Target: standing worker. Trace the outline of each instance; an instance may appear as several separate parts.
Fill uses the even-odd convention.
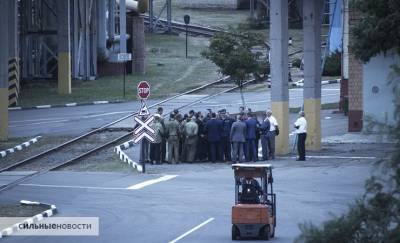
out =
[[[150,144],[150,158],[152,163],[155,164],[161,164],[161,150],[162,138],[164,135],[164,129],[161,123],[161,117],[159,114],[155,114],[154,117],[154,121],[152,125],[153,130],[154,128],[155,134],[155,138],[154,142]]]
[[[245,123],[244,120],[244,115],[239,115],[237,121],[235,121],[232,125],[230,135],[230,139],[232,143],[232,162],[243,162],[244,152],[244,145],[246,141],[247,128]]]
[[[196,154],[198,138],[198,126],[196,122],[196,119],[193,115],[190,119],[185,125],[184,132],[185,130],[185,137],[186,161],[192,163],[190,162],[194,162]]]
[[[168,152],[168,163],[172,163],[172,159],[174,159],[174,163],[179,163],[179,123],[176,118],[178,118],[178,116],[172,113],[171,112],[169,121],[166,124],[165,122],[166,132],[164,133],[168,134],[167,142]]]
[[[298,152],[298,157],[297,161],[304,161],[306,160],[305,153],[305,143],[307,135],[307,122],[304,116],[305,116],[304,110],[299,112],[299,117],[294,124],[295,129],[296,127],[296,132],[298,140],[297,146]]]
[[[163,134],[162,139],[160,151],[161,151],[161,162],[166,162],[166,138],[165,134]],[[158,107],[157,110],[157,114],[161,115],[160,116],[160,122],[165,132],[165,125],[163,117],[163,109],[162,107]]]
[[[276,119],[272,114],[272,112],[273,111],[269,110],[267,112],[267,117],[270,123],[270,129],[267,135],[268,146],[269,154],[270,159],[275,159],[275,137],[280,134],[279,133],[278,123]]]
[[[258,145],[256,145],[256,134],[258,127],[258,123],[251,112],[248,113],[248,118],[245,122],[247,129],[245,150],[246,160],[256,162],[258,159]]]
[[[211,115],[211,119],[207,121],[207,122],[205,126],[207,138],[210,148],[210,154],[209,158],[213,163],[220,160],[222,156],[221,147],[221,137],[222,127],[223,125],[221,120],[217,118],[216,113],[212,112]]]
[[[268,160],[269,155],[268,150],[268,134],[270,130],[270,124],[269,120],[266,115],[267,114],[263,114],[262,118],[262,122],[260,126],[260,132],[262,151],[262,160]]]
[[[232,125],[235,120],[228,116],[225,109],[224,109],[222,110],[221,111],[221,117],[223,124],[223,129],[221,135],[221,147],[223,156],[222,161],[227,161],[225,162],[231,161],[231,150],[230,133]]]

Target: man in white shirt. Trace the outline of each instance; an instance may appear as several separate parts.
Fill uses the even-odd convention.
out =
[[[278,127],[278,123],[276,119],[272,114],[272,112],[271,110],[267,110],[267,119],[269,120],[270,124],[270,129],[267,135],[268,148],[269,154],[270,159],[275,159],[275,138],[278,134],[277,133]]]
[[[304,116],[305,116],[304,111],[300,111],[299,113],[299,117],[294,124],[294,126],[296,129],[295,133],[296,131],[298,142],[297,141],[298,156],[299,156],[297,160],[300,161],[305,161],[305,143],[307,135],[307,122]]]

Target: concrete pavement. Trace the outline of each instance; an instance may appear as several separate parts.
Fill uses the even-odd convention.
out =
[[[19,236],[3,239],[4,242],[88,242],[170,242],[210,218],[215,219],[182,239],[178,242],[230,242],[230,220],[231,207],[234,201],[233,172],[228,164],[185,164],[183,165],[169,166],[168,174],[180,175],[170,180],[150,185],[138,190],[125,189],[133,184],[160,177],[163,174],[143,175],[134,175],[114,173],[92,173],[52,172],[32,180],[26,185],[22,185],[2,194],[0,201],[25,199],[43,201],[53,203],[59,208],[59,216],[83,216],[100,217],[100,237],[25,237]],[[272,242],[291,242],[299,232],[297,225],[308,220],[318,224],[330,217],[330,213],[338,214],[344,212],[348,204],[362,194],[364,180],[368,177],[372,161],[350,160],[339,162],[334,160],[322,161],[312,159],[304,163],[298,163],[291,160],[279,159],[274,162],[275,191],[277,195],[277,217],[276,239]]]

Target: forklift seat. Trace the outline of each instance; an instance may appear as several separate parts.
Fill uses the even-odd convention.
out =
[[[249,204],[259,204],[260,202],[260,200],[257,191],[257,187],[253,184],[243,184],[242,188],[242,192],[240,195],[240,200],[239,198],[240,203]]]

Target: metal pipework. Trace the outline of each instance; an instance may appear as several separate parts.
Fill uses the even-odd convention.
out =
[[[140,0],[136,1],[134,0],[126,0],[126,8],[129,10],[134,11],[138,13],[144,13],[148,11],[149,1],[150,0]],[[121,0],[117,0],[118,5],[120,1]]]

